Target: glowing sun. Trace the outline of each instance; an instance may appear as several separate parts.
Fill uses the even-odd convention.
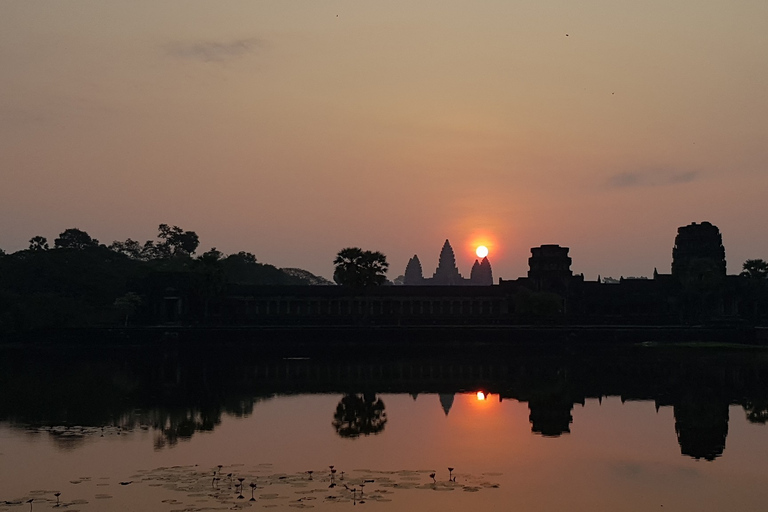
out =
[[[485,246],[480,245],[476,249],[476,255],[480,258],[485,258],[488,254],[488,248]]]

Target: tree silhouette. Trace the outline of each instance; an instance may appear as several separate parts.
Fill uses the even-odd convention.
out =
[[[216,249],[214,246],[212,249],[202,254],[198,259],[202,262],[206,264],[214,264],[220,261],[224,258],[224,254]]]
[[[155,438],[154,443],[155,451],[167,446],[175,446],[179,440],[191,438],[197,432],[212,432],[216,426],[220,425],[222,416],[222,409],[220,404],[211,403],[197,406],[163,410],[160,417],[155,419],[155,424],[160,427],[160,435]]]
[[[54,242],[55,248],[73,249],[82,250],[87,248],[98,247],[99,241],[90,237],[86,232],[76,228],[70,228],[62,232]]]
[[[747,414],[747,420],[751,423],[764,424],[768,423],[768,400],[761,398],[756,399],[750,399],[742,406]]]
[[[338,435],[345,438],[356,438],[363,435],[379,434],[384,428],[387,421],[384,402],[374,394],[366,393],[362,395],[354,394],[348,394],[343,397],[337,406],[334,416],[333,425]]]
[[[218,262],[224,277],[227,283],[250,285],[297,285],[310,284],[300,277],[293,276],[278,269],[271,265],[258,263],[256,258],[252,253],[241,251],[237,253],[229,255]]]
[[[257,262],[257,258],[250,252],[241,251],[234,255],[230,255],[230,257],[236,257],[241,259],[244,263],[249,264],[254,264]]]
[[[223,271],[228,281],[233,283],[244,284],[251,284],[258,281],[254,278],[254,274],[261,270],[261,265],[257,265],[256,258],[253,254],[242,251],[236,254],[232,254],[228,256],[221,261]]]
[[[143,245],[129,238],[124,242],[115,241],[107,247],[111,250],[125,255],[132,259],[142,261],[147,261],[153,258],[155,254],[155,249],[153,241],[148,241]]]
[[[358,288],[383,285],[386,281],[386,273],[389,265],[384,254],[379,252],[365,251],[356,247],[341,249],[334,261],[335,269],[333,279],[338,284]]]
[[[740,274],[743,280],[742,293],[742,302],[740,306],[740,312],[754,322],[759,322],[762,316],[764,318],[768,303],[768,262],[761,259],[749,259],[744,262],[743,266],[743,270]]]
[[[29,250],[36,251],[48,250],[49,246],[46,238],[41,236],[35,236],[29,240]]]
[[[289,276],[302,280],[305,284],[314,285],[333,285],[334,283],[321,276],[318,276],[306,270],[298,268],[281,268],[280,270]]]
[[[747,259],[743,265],[743,270],[740,275],[754,279],[768,279],[768,262],[762,259]]]
[[[417,255],[415,255],[408,261],[403,278],[403,284],[408,285],[420,285],[424,280],[422,266]]]
[[[193,254],[199,245],[199,236],[193,231],[185,231],[181,228],[177,226],[170,227],[168,224],[160,224],[158,228],[159,232],[157,237],[164,241],[155,245],[158,257],[165,258],[173,256],[189,256]]]

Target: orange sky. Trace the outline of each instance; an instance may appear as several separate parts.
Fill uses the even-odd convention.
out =
[[[262,262],[304,268],[329,278],[335,253],[347,245],[385,252],[391,262],[390,278],[402,273],[409,257],[418,253],[427,275],[433,273],[444,238],[452,240],[461,273],[469,275],[476,240],[487,239],[495,277],[513,278],[525,274],[530,247],[550,242],[570,246],[574,272],[617,277],[668,271],[677,226],[708,219],[722,229],[731,274],[748,258],[768,258],[768,239],[765,235],[768,150],[763,140],[768,130],[767,4],[761,0],[587,1],[386,2],[182,1],[112,3],[99,1],[33,2],[11,0],[0,4],[0,249],[18,251],[36,234],[52,239],[67,227],[79,227],[102,241],[154,238],[158,223],[174,224],[199,233],[204,251],[213,246],[225,252],[250,251]]]

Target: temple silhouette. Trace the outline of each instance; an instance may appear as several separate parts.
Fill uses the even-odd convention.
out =
[[[440,253],[438,265],[432,277],[424,278],[421,263],[416,254],[409,261],[405,270],[403,284],[407,286],[421,286],[430,285],[441,286],[470,285],[489,286],[493,284],[492,268],[488,258],[484,257],[481,261],[475,260],[469,278],[465,278],[460,274],[456,264],[454,252],[448,239],[446,239]]]
[[[475,262],[467,279],[457,269],[454,252],[448,240],[443,244],[437,267],[431,277],[424,277],[421,262],[416,254],[407,263],[402,285],[378,286],[358,289],[341,286],[262,286],[229,284],[214,295],[202,296],[183,282],[164,280],[155,275],[147,285],[154,309],[153,321],[159,323],[224,325],[337,326],[359,327],[381,325],[410,326],[472,325],[657,326],[703,325],[731,328],[747,325],[764,325],[768,318],[768,286],[763,282],[745,275],[726,275],[725,253],[719,228],[709,222],[694,223],[678,228],[674,241],[670,274],[654,270],[651,278],[631,278],[586,280],[583,274],[573,274],[568,248],[553,243],[532,248],[527,275],[513,280],[500,279],[494,285],[490,261],[486,258]]]

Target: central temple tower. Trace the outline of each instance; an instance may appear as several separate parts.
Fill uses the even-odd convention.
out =
[[[440,285],[455,285],[462,284],[463,279],[456,265],[454,252],[450,244],[448,239],[446,239],[440,254],[438,266],[433,276],[431,284]]]

